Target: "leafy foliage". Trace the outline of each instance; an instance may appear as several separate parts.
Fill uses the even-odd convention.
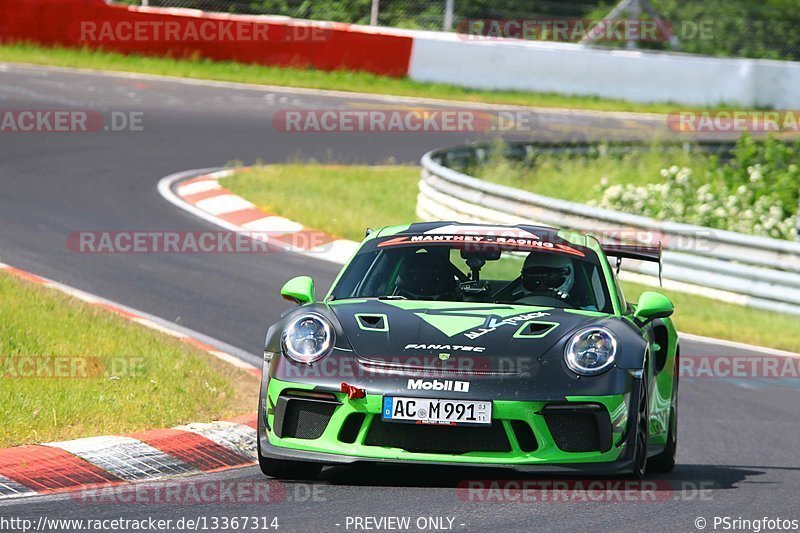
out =
[[[601,199],[592,203],[603,207],[665,220],[677,221],[773,238],[793,240],[797,239],[798,193],[800,189],[800,141],[788,142],[774,138],[758,141],[745,134],[738,142],[729,161],[720,161],[718,157],[711,157],[705,165],[696,169],[675,165],[661,170],[662,182],[642,185],[600,183]]]

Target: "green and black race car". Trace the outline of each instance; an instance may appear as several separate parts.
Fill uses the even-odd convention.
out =
[[[323,299],[315,300],[313,280],[304,276],[286,282],[281,295],[298,304],[268,329],[258,419],[259,462],[264,474],[282,478],[313,478],[324,465],[378,462],[490,466],[537,471],[574,471],[595,474],[626,473],[642,478],[648,468],[666,471],[674,467],[677,435],[678,337],[670,318],[674,305],[658,292],[644,292],[634,306],[626,302],[608,257],[659,262],[661,247],[603,246],[592,236],[534,226],[493,226],[438,222],[389,227],[370,232]]]

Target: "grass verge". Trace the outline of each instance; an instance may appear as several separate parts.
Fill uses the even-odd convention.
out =
[[[338,237],[361,240],[365,228],[404,223],[416,220],[415,210],[419,169],[411,166],[355,167],[311,164],[289,164],[257,167],[224,179],[224,186],[252,201],[265,210],[331,233]],[[680,331],[787,350],[800,353],[800,341],[795,333],[798,318],[716,301],[690,294],[664,290],[676,305],[675,321]],[[626,298],[635,302],[641,292],[652,288],[629,282],[623,282]]]
[[[415,209],[420,169],[414,166],[382,166],[378,167],[310,164],[295,163],[256,167],[244,172],[239,172],[224,180],[224,186],[249,200],[265,210],[301,222],[307,226],[325,231],[337,237],[358,241],[363,239],[366,228],[405,223],[416,219]]]
[[[102,434],[120,434],[196,421],[209,421],[251,412],[255,409],[258,387],[258,379],[181,341],[131,322],[108,311],[89,305],[56,291],[26,282],[0,272],[0,411],[4,413],[0,434],[0,447],[62,440]]]
[[[572,96],[533,92],[475,90],[443,84],[417,82],[404,78],[400,79],[360,72],[334,71],[273,67],[232,62],[218,62],[196,58],[171,58],[130,55],[87,49],[51,48],[28,44],[1,44],[0,49],[0,61],[142,73],[221,81],[370,93],[389,95],[432,98],[483,103],[612,111],[668,113],[679,107],[675,104],[644,104],[586,96]]]
[[[656,149],[650,150],[646,148],[619,154],[597,155],[591,157],[539,154],[532,164],[513,161],[502,157],[493,157],[485,165],[477,165],[466,170],[467,174],[489,181],[551,197],[583,203],[598,199],[601,194],[598,186],[603,179],[610,185],[634,185],[639,186],[664,182],[660,170],[676,165],[680,167],[699,168],[708,166],[710,155],[687,152],[681,149]]]

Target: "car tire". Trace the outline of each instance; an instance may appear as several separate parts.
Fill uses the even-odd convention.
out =
[[[648,464],[647,450],[649,433],[648,427],[649,421],[649,406],[648,383],[646,373],[640,383],[638,394],[639,397],[636,405],[637,411],[636,415],[634,463],[630,478],[638,480],[643,479],[646,475]]]
[[[263,474],[276,479],[293,480],[313,480],[318,476],[322,468],[321,464],[317,463],[268,458],[263,457],[261,449],[260,435],[257,439],[257,451],[259,466]],[[259,434],[263,429],[260,423],[259,424]],[[261,420],[261,415],[259,412],[259,420]]]
[[[664,451],[650,459],[649,466],[653,471],[665,473],[670,472],[674,469],[676,463],[677,441],[678,406],[677,407],[678,380],[676,375],[673,387],[673,401],[671,406],[667,441]]]

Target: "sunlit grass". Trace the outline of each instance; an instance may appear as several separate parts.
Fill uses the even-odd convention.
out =
[[[0,272],[0,410],[3,414],[0,426],[0,447],[106,434],[120,434],[196,421],[210,421],[255,411],[258,386],[257,379],[183,342],[126,320],[110,312],[84,303],[56,291],[22,281]]]
[[[541,154],[532,165],[499,158],[492,159],[486,164],[470,169],[469,174],[493,182],[529,191],[546,196],[584,203],[600,196],[598,189],[600,181],[605,179],[609,185],[620,184],[642,185],[663,182],[660,170],[675,165],[696,168],[708,165],[707,156],[675,150],[638,150],[623,154],[593,157],[553,155]]]
[[[381,167],[302,164],[298,163],[255,167],[246,172],[242,172],[224,180],[224,186],[249,200],[265,210],[302,222],[306,226],[326,231],[337,237],[359,241],[364,238],[366,228],[407,223],[416,219],[415,208],[420,172],[417,166],[391,166]]]

